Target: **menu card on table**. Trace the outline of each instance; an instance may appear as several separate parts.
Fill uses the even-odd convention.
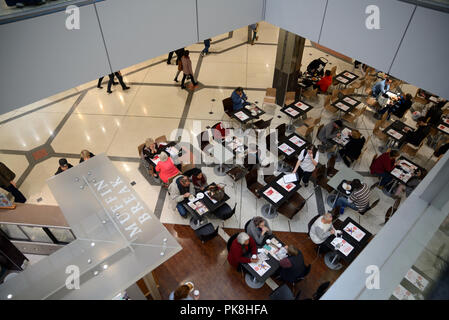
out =
[[[285,183],[283,176],[282,178],[277,181],[277,183],[287,191],[289,192],[297,186],[295,184],[291,182]]]
[[[268,197],[269,199],[275,203],[276,203],[284,197],[277,191],[274,188],[270,187],[265,191],[264,190],[264,195]]]
[[[366,234],[357,227],[350,222],[344,229],[344,231],[351,235],[352,237],[358,241],[360,241]]]
[[[259,276],[263,276],[271,267],[269,264],[264,261],[259,261],[255,263],[252,263],[252,262],[248,264],[254,271],[256,271]]]
[[[250,105],[245,106],[246,109],[250,111],[253,115],[256,115],[263,112],[254,104],[250,104]]]
[[[395,130],[393,129],[389,129],[387,132],[389,135],[399,140],[403,137],[403,135],[399,133]]]
[[[345,72],[343,75],[348,78],[350,79],[354,79],[356,76],[348,72]]]
[[[412,269],[410,269],[407,273],[405,277],[405,278],[415,286],[422,291],[425,289],[429,282],[427,280],[414,270]]]
[[[337,80],[342,83],[345,84],[348,82],[349,82],[349,80],[340,76],[339,76],[335,78],[337,79]]]
[[[290,155],[296,151],[285,143],[283,143],[283,144],[279,146],[279,149],[283,152],[288,155]]]
[[[350,107],[340,102],[337,102],[335,105],[335,106],[344,111],[347,111]]]
[[[297,116],[300,113],[294,109],[290,107],[289,107],[285,109],[285,113],[286,112],[293,117]]]
[[[166,151],[171,155],[169,156],[176,157],[178,155],[179,151],[177,148],[173,147],[169,147],[165,149],[167,150]]]
[[[308,106],[301,102],[298,102],[294,105],[297,107],[304,111],[305,111],[309,109],[309,106]]]
[[[240,112],[236,112],[235,115],[236,117],[242,121],[244,121],[248,119],[250,117],[243,112],[244,111],[238,111]]]
[[[285,183],[288,183],[297,181],[297,177],[296,173],[290,173],[292,174],[287,174],[283,176],[283,179]]]
[[[354,105],[358,102],[357,101],[349,97],[346,97],[342,100],[345,101],[347,103],[349,103],[350,105]]]
[[[190,202],[187,204],[199,214],[201,215],[207,213],[208,211],[208,209],[203,202],[199,201],[195,202]]]
[[[156,166],[159,161],[160,161],[159,156],[160,155],[156,155],[154,158],[150,159]]]
[[[449,127],[443,125],[439,125],[438,128],[443,131],[449,134]]]
[[[206,195],[214,204],[218,202],[217,200],[213,199],[210,195],[210,191],[206,191],[205,193]]]
[[[399,179],[405,183],[407,183],[409,179],[410,179],[412,175],[411,173],[407,173],[402,170],[398,168],[394,168],[390,173],[394,176]]]
[[[443,122],[449,125],[449,118],[443,118]]]
[[[401,159],[398,164],[404,171],[409,172],[413,172],[419,168],[408,161],[404,159]]]
[[[288,140],[290,141],[294,144],[298,146],[298,147],[302,147],[306,142],[299,138],[298,136],[294,135]]]
[[[348,256],[353,249],[353,246],[348,243],[347,241],[340,237],[335,237],[333,241],[331,243],[332,245],[346,256]]]
[[[406,289],[401,285],[399,284],[397,288],[394,290],[393,295],[394,296],[398,299],[401,300],[416,300],[412,294]]]

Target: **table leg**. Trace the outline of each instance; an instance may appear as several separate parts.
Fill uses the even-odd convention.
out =
[[[219,176],[223,176],[226,175],[226,169],[223,164],[219,164],[214,167],[214,173]]]
[[[294,132],[295,128],[293,125],[293,118],[290,117],[290,119],[289,123],[286,128],[286,132],[289,134],[292,134],[290,133]]]
[[[250,288],[257,289],[261,288],[265,283],[266,282],[261,282],[256,279],[257,278],[253,276],[247,273],[246,275],[245,273],[245,281]]]
[[[261,209],[262,215],[268,219],[272,219],[276,217],[277,217],[278,214],[276,210],[271,204],[267,203],[268,204],[264,204]]]
[[[329,252],[325,254],[324,259],[325,264],[331,269],[334,270],[338,270],[342,268],[342,264],[340,263],[339,262],[339,255],[335,252]]]

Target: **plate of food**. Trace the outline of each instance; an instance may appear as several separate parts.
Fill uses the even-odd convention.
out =
[[[198,199],[203,199],[204,198],[204,194],[200,192],[201,193],[197,193],[197,195],[196,195]]]
[[[350,191],[352,187],[350,186],[352,185],[345,183],[347,182],[343,182],[342,186],[344,190],[349,191]]]

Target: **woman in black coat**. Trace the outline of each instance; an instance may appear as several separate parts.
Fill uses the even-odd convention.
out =
[[[351,136],[349,141],[339,152],[340,155],[347,166],[350,167],[351,163],[359,157],[365,143],[365,138],[361,136],[360,132],[356,130],[351,131]]]
[[[283,281],[291,283],[296,281],[299,277],[303,276],[306,270],[306,267],[304,263],[304,259],[302,253],[297,248],[292,245],[288,245],[287,248],[288,256],[280,261],[280,277]]]

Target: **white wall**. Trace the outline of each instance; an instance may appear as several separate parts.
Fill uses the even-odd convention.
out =
[[[108,0],[96,4],[100,21],[113,70],[115,71],[141,62],[187,45],[197,42],[196,7],[195,0]]]
[[[247,25],[261,21],[263,18],[263,0],[197,0],[198,4],[199,41],[221,34],[238,29]]]
[[[4,113],[58,93],[108,73],[110,69],[108,63],[101,35],[98,27],[98,23],[93,5],[80,7],[80,30],[67,30],[65,24],[67,16],[64,11],[7,24],[0,25],[0,67],[2,80],[0,87],[0,114]]]
[[[449,32],[449,14],[440,12],[430,9],[418,7],[414,15],[392,66],[390,73],[395,76],[401,79],[413,79],[412,84],[449,99],[449,82],[446,75],[449,74],[449,44],[447,32]]]
[[[327,0],[266,0],[266,11],[265,20],[272,24],[299,35],[312,41],[318,42],[321,27],[324,15]]]

